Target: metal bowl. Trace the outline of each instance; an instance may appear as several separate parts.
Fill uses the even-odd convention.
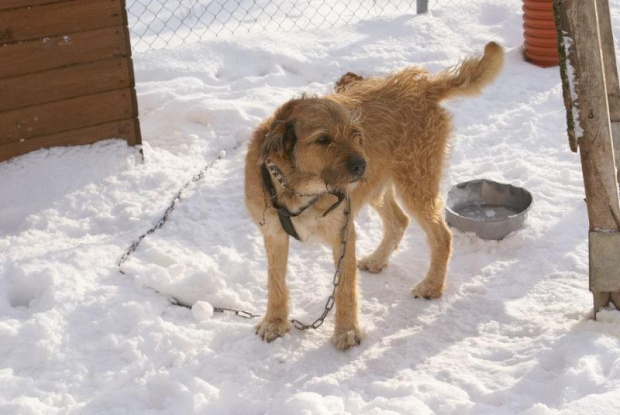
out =
[[[530,192],[522,188],[485,179],[479,179],[458,184],[449,190],[446,205],[446,218],[449,225],[465,232],[473,232],[482,239],[489,240],[501,240],[510,233],[524,227],[528,211],[531,206],[533,199]]]

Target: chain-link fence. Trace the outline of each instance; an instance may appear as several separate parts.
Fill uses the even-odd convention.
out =
[[[384,15],[423,12],[425,8],[432,9],[438,5],[447,3],[451,0],[275,0],[127,0],[128,17],[132,35],[132,44],[135,51],[141,51],[175,45],[212,36],[219,36],[240,33],[248,33],[264,31],[285,31],[327,27],[356,22],[369,17]]]

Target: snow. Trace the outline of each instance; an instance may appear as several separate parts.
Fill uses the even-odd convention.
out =
[[[134,55],[145,155],[115,139],[88,146],[40,150],[0,164],[0,408],[0,414],[190,414],[461,414],[526,415],[613,413],[620,412],[620,318],[617,310],[604,310],[592,321],[592,299],[588,289],[587,244],[588,222],[579,159],[568,147],[558,68],[541,69],[522,61],[521,1],[470,0],[423,16],[409,15],[373,17],[354,24],[314,31],[255,34],[208,40]],[[486,241],[454,230],[454,248],[445,296],[433,301],[413,299],[408,289],[426,273],[429,252],[420,228],[413,223],[387,269],[379,276],[360,272],[361,319],[367,335],[362,345],[340,353],[331,342],[332,315],[318,331],[294,331],[267,345],[254,332],[256,321],[212,313],[212,307],[236,307],[261,314],[266,307],[266,262],[260,234],[248,218],[243,202],[243,165],[247,142],[255,125],[282,102],[303,92],[326,93],[342,73],[351,70],[364,75],[381,74],[416,63],[435,71],[481,51],[488,40],[498,40],[507,50],[507,64],[500,78],[479,97],[445,104],[454,113],[455,133],[443,187],[481,177],[527,188],[535,197],[526,227],[501,241]],[[327,247],[291,242],[288,281],[292,296],[292,317],[310,322],[319,315],[329,294],[333,267]],[[119,275],[116,263],[130,244],[158,221],[180,187],[216,157],[223,156],[184,195],[164,227],[146,238]],[[381,222],[375,214],[365,209],[357,218],[359,256],[370,253],[381,238]],[[611,0],[616,38],[620,37],[620,0]],[[192,310],[169,305],[167,294],[195,304]]]
[[[577,90],[579,89],[579,85],[576,72],[570,58],[569,50],[573,47],[574,41],[565,30],[562,35],[564,44],[564,49],[567,55],[566,66],[566,70],[568,81],[568,87],[570,95],[572,117],[574,124],[575,139],[578,140],[583,137],[583,129],[581,125],[581,120],[578,106],[579,104]]]
[[[127,0],[128,20],[134,36],[132,44],[133,49],[139,51],[162,48],[216,36],[225,37],[240,33],[259,33],[326,28],[344,24],[357,23],[365,19],[390,14],[416,13],[416,2],[392,0],[387,1],[365,0],[331,1],[319,0],[234,0]],[[453,0],[430,0],[428,9],[435,10],[449,6]]]
[[[214,310],[213,306],[207,302],[201,301],[197,301],[192,305],[191,309],[193,317],[198,321],[206,320],[213,316]]]

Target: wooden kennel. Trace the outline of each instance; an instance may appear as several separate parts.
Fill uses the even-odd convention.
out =
[[[0,161],[37,149],[58,146],[90,144],[107,138],[122,138],[132,145],[141,144],[129,34],[124,0],[0,0]]]

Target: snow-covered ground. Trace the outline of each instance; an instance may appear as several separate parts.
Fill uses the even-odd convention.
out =
[[[620,319],[617,311],[603,311],[598,322],[591,321],[591,296],[587,287],[587,216],[578,155],[569,152],[558,68],[540,69],[521,60],[521,1],[469,0],[427,15],[384,16],[337,28],[298,33],[274,33],[213,40],[134,55],[146,161],[122,142],[113,140],[89,146],[38,151],[0,164],[0,414],[8,414],[423,414],[620,414]],[[173,306],[147,286],[183,299],[262,312],[266,304],[266,263],[260,235],[245,214],[242,188],[244,153],[253,127],[279,104],[301,92],[325,93],[342,73],[352,70],[364,75],[381,74],[416,63],[435,71],[481,50],[488,40],[498,40],[507,50],[507,64],[501,77],[478,98],[446,103],[454,113],[456,130],[444,186],[483,177],[527,187],[536,198],[526,228],[497,243],[454,231],[454,249],[445,297],[432,301],[412,299],[408,289],[426,273],[429,252],[420,228],[413,224],[387,270],[378,275],[360,273],[362,321],[368,336],[361,346],[342,353],[331,344],[332,317],[317,331],[294,331],[268,345],[254,335],[254,322],[227,315],[209,315],[206,303],[199,313]],[[326,248],[292,243],[288,276],[295,317],[308,321],[320,314],[331,284],[331,256]],[[133,240],[157,221],[179,187],[223,151],[225,155],[185,196],[163,229],[148,237],[124,267],[129,277],[121,277],[115,263]],[[367,209],[356,220],[359,231],[358,255],[370,253],[381,237],[381,222]],[[611,0],[616,38],[620,37],[620,0]]]

